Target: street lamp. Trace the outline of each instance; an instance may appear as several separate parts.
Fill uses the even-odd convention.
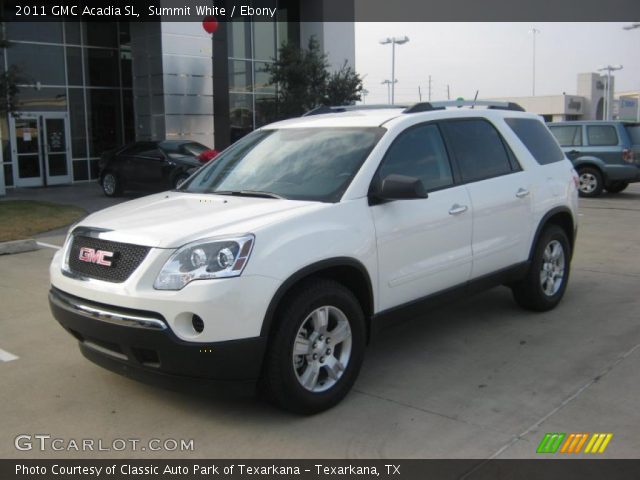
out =
[[[610,98],[613,93],[610,86],[611,80],[611,72],[614,71],[620,70],[624,67],[621,65],[608,65],[597,70],[599,71],[607,71],[607,80],[605,88],[605,98],[603,120],[610,120],[611,112]]]
[[[392,45],[392,62],[391,79],[389,82],[391,85],[391,92],[390,103],[393,105],[395,102],[395,83],[397,83],[397,79],[395,77],[395,48],[396,44],[401,45],[407,43],[410,39],[406,36],[401,37],[388,37],[378,42],[383,45],[390,44]]]
[[[637,116],[637,121],[640,122],[640,90],[636,96],[637,113],[636,118]],[[631,30],[640,28],[640,23],[632,23],[632,24],[624,26],[623,29],[626,30]]]
[[[390,87],[395,83],[397,83],[397,79],[393,82],[387,79],[387,80],[382,81],[381,84],[386,85],[387,85],[387,91],[388,103],[390,104],[392,103],[391,96],[391,91]]]
[[[536,69],[536,35],[540,33],[540,30],[533,27],[530,31],[530,32],[533,36],[533,61],[532,66],[533,64],[532,73],[532,96],[535,96],[535,91]]]

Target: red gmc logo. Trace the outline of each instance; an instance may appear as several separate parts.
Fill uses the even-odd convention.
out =
[[[100,250],[96,250],[92,248],[82,247],[80,250],[78,260],[89,263],[93,263],[104,266],[111,266],[112,262],[109,259],[113,258],[114,253],[112,252]]]

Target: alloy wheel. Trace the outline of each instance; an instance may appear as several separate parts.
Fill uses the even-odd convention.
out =
[[[552,296],[556,294],[560,289],[564,280],[565,272],[565,254],[561,243],[557,240],[552,240],[546,247],[543,254],[543,258],[542,267],[540,273],[540,284],[545,295]]]
[[[311,312],[303,322],[296,335],[292,358],[293,366],[297,380],[304,389],[313,392],[323,392],[333,387],[341,378],[347,367],[351,356],[352,344],[352,334],[349,321],[344,313],[339,309],[333,306],[322,306]]]

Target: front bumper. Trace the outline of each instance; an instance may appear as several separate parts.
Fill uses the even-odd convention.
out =
[[[144,381],[151,381],[155,378],[162,383],[172,383],[172,380],[185,379],[236,381],[255,381],[260,375],[266,344],[264,337],[258,337],[210,343],[199,343],[184,341],[176,336],[161,315],[153,312],[124,309],[82,299],[68,294],[54,287],[49,294],[50,308],[57,321],[78,340],[83,354],[92,361],[115,372]]]

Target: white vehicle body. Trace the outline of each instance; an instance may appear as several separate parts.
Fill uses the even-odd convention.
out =
[[[558,212],[571,221],[572,232],[566,232],[573,242],[577,216],[577,192],[573,167],[567,159],[541,166],[504,119],[509,118],[539,119],[534,115],[517,111],[461,108],[406,114],[400,109],[368,110],[318,115],[276,123],[263,129],[284,129],[338,127],[382,127],[386,130],[353,178],[339,201],[332,203],[296,200],[242,197],[172,191],[141,198],[89,215],[74,228],[99,229],[97,236],[102,240],[150,247],[148,255],[125,281],[118,283],[69,275],[63,268],[71,241],[54,257],[50,270],[53,289],[89,303],[133,311],[156,312],[179,340],[205,346],[221,342],[268,337],[273,309],[288,287],[307,274],[333,265],[356,266],[367,279],[369,292],[358,292],[368,322],[424,298],[526,265],[546,220]],[[490,122],[511,149],[521,167],[519,171],[475,182],[458,184],[428,193],[428,198],[370,204],[370,187],[383,157],[396,138],[412,126],[443,120],[478,118]],[[166,262],[180,246],[206,238],[221,238],[252,233],[256,240],[241,276],[192,281],[179,290],[157,290],[153,284]],[[191,320],[195,314],[205,323],[201,332],[195,331]]]

